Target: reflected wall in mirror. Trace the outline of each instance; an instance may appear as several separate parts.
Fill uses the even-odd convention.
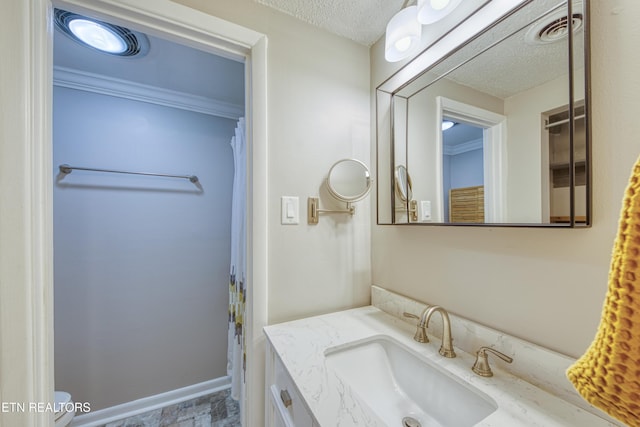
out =
[[[442,224],[582,227],[590,225],[590,166],[588,64],[588,0],[537,0],[527,2],[412,80],[392,90],[381,85],[376,94],[378,125],[378,224]],[[397,186],[399,166],[412,178],[412,196],[405,200],[398,196]],[[412,200],[417,209],[416,215],[410,215]]]

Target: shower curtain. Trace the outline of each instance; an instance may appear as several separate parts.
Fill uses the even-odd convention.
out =
[[[245,291],[246,265],[245,257],[246,251],[246,159],[245,118],[240,118],[231,141],[234,158],[234,174],[232,200],[231,240],[231,264],[230,269],[228,335],[228,350],[227,373],[231,378],[231,396],[243,405],[245,393],[244,378],[246,367],[245,336],[243,328],[246,295]],[[241,409],[241,414],[245,413]]]

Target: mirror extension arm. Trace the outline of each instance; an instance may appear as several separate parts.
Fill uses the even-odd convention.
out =
[[[353,216],[355,213],[355,207],[349,202],[347,202],[347,206],[345,210],[337,210],[319,209],[319,198],[315,197],[308,197],[308,224],[318,224],[319,220],[319,213],[327,213],[331,214],[336,213],[344,213],[349,214]]]

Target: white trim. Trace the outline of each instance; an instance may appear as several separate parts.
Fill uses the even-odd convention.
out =
[[[264,35],[252,30],[169,0],[50,0],[58,7],[74,12],[89,14],[98,18],[108,19],[113,23],[119,25],[126,25],[130,28],[148,34],[157,36],[211,52],[233,59],[244,59]],[[211,43],[214,37],[216,42]]]
[[[0,108],[3,112],[0,118],[0,209],[0,323],[0,402],[53,402],[53,379],[52,211],[51,198],[52,188],[50,91],[51,71],[51,59],[50,40],[46,31],[52,13],[47,0],[30,0],[9,5],[3,4],[3,9],[12,16],[0,29],[0,50],[4,59],[0,64]],[[46,427],[53,424],[53,413],[15,412],[0,411],[0,425],[11,426]]]
[[[485,223],[505,223],[507,217],[506,164],[507,118],[503,115],[447,98],[438,96],[436,100],[437,104],[438,124],[444,115],[453,120],[478,126],[483,127],[484,190],[485,198]],[[436,142],[442,151],[442,132],[438,132]],[[442,157],[436,169],[440,176],[440,180],[442,184]],[[439,199],[439,206],[442,211],[444,210],[443,202]],[[438,197],[442,197],[442,188]]]
[[[483,139],[477,139],[473,140],[449,146],[450,145],[445,145],[443,151],[444,155],[450,155],[452,156],[483,148]]]
[[[51,100],[53,74],[52,55],[52,0],[30,0],[11,4],[12,21],[3,27],[0,45],[7,61],[2,61],[3,81],[0,85],[0,105],[8,110],[13,107],[12,123],[2,119],[3,139],[0,144],[0,190],[2,205],[12,206],[11,212],[4,210],[0,219],[0,267],[0,291],[0,377],[0,394],[3,400],[22,402],[53,402],[53,258],[51,130],[52,105]],[[248,196],[249,212],[267,212],[267,125],[266,36],[262,34],[168,0],[55,0],[55,5],[76,11],[90,11],[114,18],[111,22],[133,23],[130,27],[228,57],[247,60],[246,72],[251,76],[252,86],[246,90],[253,94],[246,105],[248,132],[248,148],[252,154],[252,180],[255,184]],[[252,320],[247,329],[247,379],[246,426],[262,425],[264,401],[262,397],[264,342],[262,328],[267,322],[267,216],[263,214],[249,231],[248,250],[253,269],[247,282],[247,290],[252,299],[247,306]],[[28,427],[47,427],[53,424],[53,414],[45,412],[0,413],[0,424]]]
[[[111,407],[88,413],[76,416],[68,427],[94,427],[131,417],[178,403],[207,395],[230,388],[230,377],[226,376],[215,379],[173,390]]]
[[[435,122],[437,131],[435,133],[435,163],[434,167],[435,177],[435,198],[436,208],[432,210],[432,217],[434,222],[447,222],[448,218],[445,217],[444,194],[444,143],[443,132],[441,129],[441,124],[444,119],[443,97],[437,96],[436,99],[436,120]]]
[[[206,114],[236,120],[244,115],[244,106],[205,97],[143,84],[93,73],[85,72],[68,68],[54,66],[53,85],[79,90],[144,102]]]
[[[508,214],[507,207],[507,149],[506,145],[507,137],[507,125],[505,116],[504,120],[484,130],[484,183],[485,206],[485,223],[506,223]]]
[[[252,105],[249,139],[253,142],[248,148],[248,170],[250,174],[247,178],[248,192],[251,196],[247,206],[247,221],[248,239],[247,246],[251,251],[247,258],[247,276],[249,285],[247,294],[246,333],[247,356],[246,387],[247,410],[244,420],[244,426],[264,426],[264,405],[265,357],[266,339],[262,329],[267,325],[268,313],[268,227],[270,219],[268,205],[269,194],[268,187],[268,140],[267,105],[268,101],[267,80],[268,76],[267,61],[268,38],[264,37],[253,46],[250,62],[251,73],[248,77],[251,94],[251,102],[247,101],[247,105]]]
[[[455,121],[470,123],[487,128],[506,120],[506,116],[468,104],[444,97],[438,97],[440,104],[439,104],[446,113],[447,117]]]

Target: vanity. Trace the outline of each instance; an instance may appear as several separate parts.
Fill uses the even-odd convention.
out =
[[[616,422],[581,399],[565,377],[564,371],[574,360],[565,356],[474,323],[459,316],[450,315],[456,358],[445,358],[439,354],[442,326],[439,316],[434,316],[428,328],[429,344],[414,341],[415,320],[402,316],[403,312],[420,313],[428,306],[373,285],[372,290],[372,305],[265,327],[267,344],[266,361],[266,425],[272,427],[401,426],[499,426],[506,427],[529,426],[588,426],[592,427],[619,426]],[[488,356],[493,376],[484,378],[471,370],[476,360],[475,352],[484,345],[514,358],[509,365],[496,357]]]

